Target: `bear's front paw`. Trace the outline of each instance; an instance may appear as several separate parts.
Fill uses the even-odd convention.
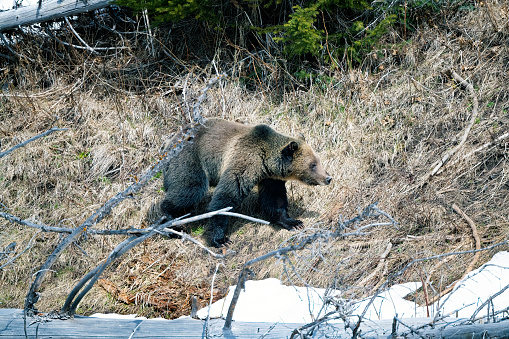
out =
[[[300,220],[295,219],[291,218],[287,218],[280,220],[276,223],[280,226],[288,230],[292,230],[301,227],[303,224],[304,223]]]
[[[224,247],[230,244],[231,243],[229,239],[230,238],[224,237],[223,238],[215,239],[211,239],[211,246],[215,247],[216,248]]]
[[[228,237],[226,236],[224,231],[220,228],[215,228],[212,233],[210,240],[210,245],[217,248],[222,247],[228,245],[229,241]]]

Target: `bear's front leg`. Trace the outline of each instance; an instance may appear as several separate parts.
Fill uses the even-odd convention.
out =
[[[285,181],[274,179],[265,179],[258,183],[258,189],[259,195],[258,200],[263,212],[272,224],[274,223],[286,229],[291,230],[302,225],[302,221],[288,217],[288,199],[285,185]]]
[[[229,174],[227,170],[222,176],[214,192],[209,208],[210,211],[216,211],[228,207],[233,207],[234,210],[249,193],[253,189],[254,184],[241,175]],[[210,219],[208,227],[208,231],[210,234],[210,244],[215,247],[219,247],[228,242],[227,234],[228,222],[228,216],[215,216]]]
[[[208,226],[208,230],[210,233],[209,237],[210,245],[214,247],[220,247],[226,244],[229,240],[226,234],[227,229],[228,225],[228,217],[224,216],[215,216],[210,219],[210,221]]]

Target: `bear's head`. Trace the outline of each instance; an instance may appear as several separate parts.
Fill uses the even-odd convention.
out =
[[[301,139],[296,139],[290,141],[281,151],[283,162],[287,174],[286,180],[295,180],[300,181],[309,185],[329,185],[332,179],[332,177],[327,173],[313,149]]]

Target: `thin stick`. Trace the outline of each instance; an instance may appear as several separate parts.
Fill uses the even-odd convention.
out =
[[[461,160],[464,159],[468,158],[477,153],[484,150],[484,149],[488,148],[497,144],[501,141],[507,138],[509,138],[509,132],[499,136],[492,141],[487,143],[476,149],[463,156],[461,159],[455,159],[455,160],[448,163],[448,167],[455,164]],[[437,173],[437,174],[441,173],[442,169]]]
[[[168,228],[166,228],[162,231],[180,236],[183,239],[188,240],[194,243],[204,250],[208,253],[215,258],[220,259],[225,257],[225,255],[215,253],[207,247],[205,246],[200,242],[189,235],[183,232],[181,232]],[[165,233],[160,232],[163,234]]]
[[[17,149],[25,146],[29,143],[33,141],[48,135],[56,131],[62,131],[69,130],[66,128],[56,128],[54,127],[50,129],[25,141],[18,144],[6,151],[0,153],[0,158],[4,157],[12,152]]]
[[[174,219],[172,226],[178,226],[187,223],[209,218],[215,215],[226,215],[240,218],[264,224],[270,224],[269,222],[264,220],[237,213],[227,212],[232,208],[230,207],[224,209],[207,213],[190,218],[184,219]],[[6,212],[0,212],[0,217],[18,224],[38,229],[44,232],[67,233],[72,233],[75,228],[70,228],[50,226],[43,224],[34,223],[26,219],[22,219]],[[103,235],[119,235],[140,234],[144,234],[150,232],[146,229],[142,229],[131,228],[127,229],[114,230],[102,229],[104,230],[87,229],[86,232],[90,234]],[[180,235],[178,232],[174,234]]]
[[[212,212],[190,218],[178,220],[172,220],[162,224],[154,224],[148,228],[148,232],[140,236],[134,235],[117,245],[104,261],[86,275],[73,289],[68,296],[64,305],[60,313],[60,318],[65,318],[74,315],[78,305],[82,299],[88,292],[99,278],[109,264],[113,261],[121,256],[134,247],[157,233],[167,232],[179,235],[194,242],[207,251],[216,258],[223,258],[227,255],[220,255],[213,252],[191,237],[184,233],[178,232],[169,228],[179,225],[206,218],[209,218],[231,208],[231,207],[221,210]]]
[[[32,242],[39,233],[40,232],[38,232],[34,234],[30,240],[26,248],[25,249],[10,260],[1,266],[0,265],[0,270],[3,270],[4,267],[12,263],[19,257],[29,249],[33,246],[32,243]]]
[[[117,193],[117,195],[109,200],[96,211],[62,241],[48,258],[42,267],[40,272],[35,279],[29,291],[25,300],[25,309],[30,312],[30,310],[36,311],[33,306],[37,300],[36,293],[40,286],[47,270],[51,267],[63,250],[74,241],[77,236],[100,221],[105,217],[111,213],[112,209],[124,200],[141,190],[150,180],[154,175],[162,169],[168,161],[179,153],[185,144],[185,140],[182,140],[172,151],[168,152],[167,156],[165,157],[144,174],[139,181],[132,185],[122,192]]]
[[[209,306],[206,319],[205,326],[205,337],[208,338],[209,338],[209,328],[210,312],[213,299],[214,281],[220,265],[222,264],[220,263],[216,263],[216,266],[215,271],[212,278],[211,287],[210,297]]]
[[[17,53],[17,52],[12,49],[9,43],[5,37],[3,33],[0,33],[0,37],[4,43],[8,50],[19,58],[25,58],[31,62],[34,62],[34,60],[25,56],[25,55]]]
[[[499,291],[491,296],[481,305],[476,309],[469,320],[470,322],[474,322],[475,320],[476,315],[488,304],[495,298],[503,293],[509,288],[509,284],[508,284]]]
[[[460,76],[453,70],[449,70],[448,74],[463,87],[466,88],[472,97],[473,104],[472,115],[469,123],[466,128],[460,141],[456,146],[444,154],[441,159],[436,162],[432,165],[433,170],[427,174],[423,177],[422,182],[428,181],[430,177],[434,176],[440,169],[463,145],[465,143],[470,131],[476,120],[478,112],[478,101],[473,86]]]
[[[84,45],[86,49],[95,54],[97,54],[97,52],[86,43],[79,35],[74,29],[73,27],[66,16],[65,15],[64,19],[69,28],[75,37]]]
[[[60,43],[64,45],[72,47],[76,49],[87,49],[87,50],[91,47],[85,47],[65,42],[61,40],[51,33],[51,32],[46,26],[45,30],[49,37],[54,39]],[[111,50],[115,50],[128,49],[128,47],[124,46],[119,46],[117,47],[93,47],[94,51],[99,51],[104,50],[106,51]]]
[[[392,243],[389,241],[385,250],[380,257],[379,263],[373,272],[370,274],[360,282],[355,285],[362,286],[364,285],[376,276],[378,273],[383,267],[387,256],[390,251],[392,248]]]
[[[415,264],[420,262],[433,260],[455,255],[474,253],[490,250],[497,247],[508,244],[509,240],[503,241],[484,248],[473,250],[454,252],[446,253],[429,257],[415,259],[410,262],[397,272],[393,274],[385,281],[374,295],[370,299],[359,318],[357,325],[354,329],[358,329],[363,318],[365,314],[376,298],[379,294],[379,292],[386,288],[390,283],[393,280],[405,273],[407,270],[409,268]],[[437,317],[439,314],[437,312]]]
[[[489,2],[490,1],[486,1],[485,4],[488,11],[488,15],[493,26],[496,32],[499,32],[499,29],[497,24],[497,20],[496,20],[494,15],[490,7]]]

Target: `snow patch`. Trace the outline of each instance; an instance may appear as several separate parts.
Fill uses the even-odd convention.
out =
[[[500,251],[490,261],[471,273],[456,285],[455,289],[444,297],[438,302],[425,308],[403,298],[421,287],[421,282],[410,282],[393,286],[377,295],[365,314],[365,318],[372,320],[391,319],[396,315],[401,318],[426,317],[428,309],[432,317],[438,312],[442,315],[448,315],[462,317],[470,317],[473,313],[483,302],[509,284],[509,252]],[[308,323],[332,309],[324,309],[324,298],[340,297],[340,291],[327,290],[329,295],[325,296],[326,289],[288,286],[282,285],[278,279],[271,278],[258,281],[246,281],[245,290],[241,291],[235,310],[233,319],[237,321],[252,322],[269,322]],[[231,286],[226,297],[212,304],[210,310],[210,318],[225,318],[236,286]],[[509,289],[492,300],[495,311],[505,309],[509,304]],[[361,314],[372,298],[351,303],[352,316]],[[208,312],[208,306],[198,311],[197,316],[202,319],[206,319]]]

